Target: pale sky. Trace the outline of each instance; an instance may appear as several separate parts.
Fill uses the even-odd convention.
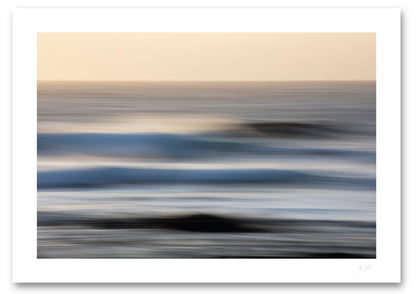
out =
[[[38,33],[38,64],[37,68],[38,80],[85,81],[279,81],[302,80],[376,80],[376,33],[370,33]]]

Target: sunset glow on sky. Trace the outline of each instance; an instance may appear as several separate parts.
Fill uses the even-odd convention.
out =
[[[38,80],[85,81],[280,81],[303,80],[376,80],[376,33],[370,33],[38,33]]]

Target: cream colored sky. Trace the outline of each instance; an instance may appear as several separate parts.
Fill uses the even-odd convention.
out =
[[[305,80],[376,80],[376,33],[38,33],[38,80],[150,81],[224,81]]]

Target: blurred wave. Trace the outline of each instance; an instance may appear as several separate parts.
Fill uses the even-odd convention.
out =
[[[70,155],[78,154],[98,156],[121,157],[166,158],[175,158],[179,159],[188,158],[200,158],[233,154],[262,155],[280,155],[335,156],[341,158],[346,157],[350,159],[368,160],[375,161],[375,151],[343,149],[319,148],[282,148],[242,142],[200,134],[190,135],[156,134],[120,134],[98,133],[77,133],[55,134],[51,134],[38,134],[38,155],[43,156]]]
[[[299,121],[269,121],[249,122],[242,124],[236,128],[237,130],[246,128],[267,136],[299,137],[305,137],[309,138],[318,137],[327,137],[341,135],[352,134],[358,135],[369,134],[365,132],[356,130],[352,128],[346,128],[346,126],[333,121],[321,122],[308,122],[297,120]]]
[[[238,184],[242,185],[251,184],[276,184],[302,186],[311,186],[318,185],[322,188],[355,189],[375,189],[375,179],[371,178],[355,177],[326,176],[304,172],[291,170],[249,169],[220,169],[216,170],[208,169],[203,170],[189,169],[178,169],[174,170],[160,169],[107,168],[94,168],[90,169],[59,170],[38,172],[38,189],[53,188],[89,188],[106,187],[114,185],[151,184],[156,185],[187,184]]]
[[[147,217],[131,217],[105,218],[83,217],[66,213],[42,212],[38,212],[38,226],[87,226],[102,229],[138,229],[161,228],[176,230],[190,231],[210,233],[255,233],[262,232],[266,233],[273,232],[305,232],[317,230],[330,226],[337,227],[350,227],[376,229],[375,222],[363,221],[346,221],[324,220],[280,219],[256,218],[237,216],[223,216],[203,213],[195,214],[170,215]]]
[[[103,218],[85,217],[69,214],[45,212],[38,212],[38,225],[41,230],[46,227],[79,232],[71,239],[71,244],[67,250],[59,252],[55,247],[50,252],[38,248],[38,257],[43,258],[52,257],[57,255],[66,258],[76,257],[93,258],[107,257],[111,249],[122,245],[123,250],[110,252],[113,257],[122,258],[138,257],[151,258],[260,258],[375,258],[375,223],[362,221],[343,221],[259,218],[236,216],[226,216],[201,213],[147,217],[131,217]],[[96,250],[87,250],[77,251],[77,244],[82,248],[93,245]],[[53,237],[54,242],[60,243],[66,240],[58,235]],[[153,245],[143,252],[140,248],[147,243]],[[47,237],[39,242],[45,242]]]
[[[38,192],[38,258],[376,258],[376,86],[374,82],[148,82],[48,82],[38,84],[37,184]]]
[[[130,156],[180,158],[202,156],[208,152],[216,153],[227,152],[244,152],[256,151],[255,147],[248,144],[215,140],[204,139],[202,136],[196,135],[151,134],[122,134],[100,133],[69,133],[67,134],[38,134],[38,155],[45,155],[85,154],[99,156],[118,156],[123,157]],[[258,147],[257,151],[266,150]]]

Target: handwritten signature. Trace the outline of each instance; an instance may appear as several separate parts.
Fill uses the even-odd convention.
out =
[[[359,265],[359,266],[357,270],[357,272],[361,274],[362,273],[363,273],[371,269],[371,265],[369,264],[363,264]]]

